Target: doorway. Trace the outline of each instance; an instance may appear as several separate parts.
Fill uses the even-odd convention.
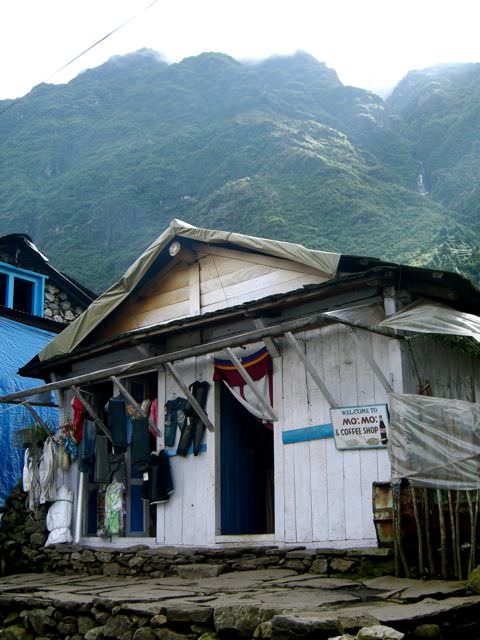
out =
[[[220,384],[220,488],[221,494],[220,505],[221,535],[267,534],[274,532],[274,464],[273,429],[261,422],[238,402],[224,384]]]

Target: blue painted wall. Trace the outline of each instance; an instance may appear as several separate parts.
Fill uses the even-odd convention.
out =
[[[41,381],[17,375],[17,370],[38,353],[56,334],[39,328],[26,325],[7,318],[0,317],[0,395],[4,395],[39,385]],[[5,500],[18,482],[22,474],[24,450],[15,447],[13,443],[15,431],[32,423],[32,418],[24,406],[0,404],[0,507],[4,504]],[[36,410],[47,423],[56,426],[58,422],[58,410],[50,408],[37,406]]]

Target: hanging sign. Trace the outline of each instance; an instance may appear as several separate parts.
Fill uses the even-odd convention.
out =
[[[365,449],[386,447],[389,435],[389,416],[386,404],[341,407],[330,410],[336,448],[340,450],[357,449]]]

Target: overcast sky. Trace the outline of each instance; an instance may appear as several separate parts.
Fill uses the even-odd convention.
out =
[[[409,69],[417,69],[443,62],[480,62],[480,0],[303,0],[157,0],[151,8],[145,9],[152,0],[0,0],[0,45],[2,52],[0,98],[22,96],[41,81],[66,82],[83,70],[100,64],[113,55],[126,53],[144,47],[156,49],[170,62],[206,51],[224,52],[238,59],[261,59],[274,54],[288,54],[300,49],[306,51],[336,70],[343,83],[375,90],[393,86]],[[52,76],[57,69],[133,15],[137,17],[62,73]]]

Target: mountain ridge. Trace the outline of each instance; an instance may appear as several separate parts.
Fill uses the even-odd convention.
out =
[[[418,117],[404,114],[406,107],[415,105],[413,92],[404,100],[394,93],[386,102],[370,91],[342,85],[335,71],[303,52],[245,64],[221,53],[206,53],[169,65],[148,49],[124,56],[116,56],[95,69],[87,70],[65,85],[39,85],[0,116],[0,220],[4,232],[26,231],[60,268],[98,291],[111,283],[175,216],[193,224],[294,241],[319,249],[373,255],[397,261],[423,262],[436,267],[459,269],[474,277],[478,270],[475,248],[478,231],[470,225],[469,200],[475,194],[467,189],[455,200],[418,193],[417,179],[425,165],[419,150],[426,123]],[[419,79],[421,93],[430,97],[426,76]],[[461,255],[450,250],[455,244],[467,249]],[[435,148],[427,159],[428,171],[430,157],[442,154]]]

